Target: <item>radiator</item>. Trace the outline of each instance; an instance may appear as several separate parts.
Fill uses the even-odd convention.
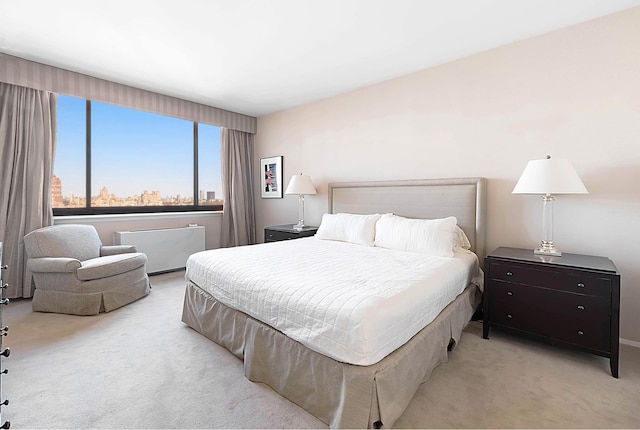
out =
[[[189,227],[123,231],[114,232],[114,245],[135,245],[138,251],[147,254],[148,261],[146,269],[148,274],[182,269],[186,266],[186,261],[191,254],[205,250],[205,226],[191,226]]]

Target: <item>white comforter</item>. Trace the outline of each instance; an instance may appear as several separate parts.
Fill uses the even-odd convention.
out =
[[[248,246],[205,251],[194,254],[188,259],[186,277],[225,305],[243,312],[277,329],[311,349],[340,361],[360,365],[374,364],[402,345],[428,324],[472,281],[482,285],[476,254],[461,250],[456,252],[454,258],[437,257],[309,237],[301,239]]]

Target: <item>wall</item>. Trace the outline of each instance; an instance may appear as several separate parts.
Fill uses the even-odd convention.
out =
[[[640,346],[640,290],[637,286],[640,276],[635,247],[640,241],[640,60],[636,44],[640,37],[640,8],[636,8],[513,44],[342,95],[258,118],[255,167],[257,171],[260,157],[283,155],[285,186],[290,176],[302,172],[311,176],[320,195],[306,197],[306,223],[317,225],[327,208],[327,183],[336,181],[485,176],[488,180],[488,251],[500,246],[534,248],[541,239],[542,204],[538,197],[510,194],[528,160],[550,156],[570,158],[591,194],[557,197],[554,210],[555,242],[561,251],[606,256],[614,261],[622,276],[621,333],[624,342]],[[261,200],[257,182],[256,196],[258,238],[265,226],[297,222],[297,196]]]

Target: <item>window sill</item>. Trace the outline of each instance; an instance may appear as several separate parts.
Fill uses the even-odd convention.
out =
[[[168,219],[198,218],[203,216],[212,215],[222,215],[222,211],[192,211],[188,212],[176,212],[154,213],[124,214],[87,215],[74,215],[54,216],[54,224],[62,224],[85,221],[90,221],[92,223],[119,221],[130,221]]]

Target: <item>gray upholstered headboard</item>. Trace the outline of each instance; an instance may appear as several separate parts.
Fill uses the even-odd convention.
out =
[[[482,265],[485,256],[486,178],[453,178],[449,179],[400,180],[396,181],[360,182],[330,183],[328,189],[329,213],[353,213],[357,214],[390,213],[410,218],[434,219],[455,216],[459,225],[467,235],[474,251],[478,256]]]

